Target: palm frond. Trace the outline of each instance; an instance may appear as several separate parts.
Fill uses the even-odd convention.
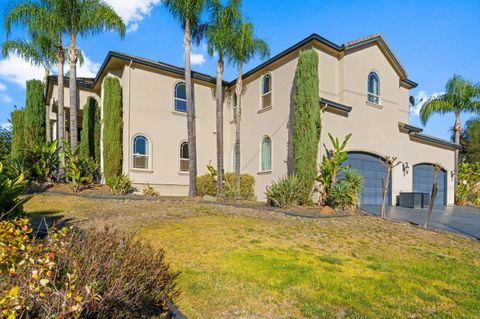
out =
[[[70,2],[76,3],[80,10],[72,10],[76,17],[71,17],[70,21],[72,22],[69,26],[72,32],[78,33],[82,36],[94,35],[106,31],[117,31],[122,38],[125,36],[126,28],[125,24],[120,16],[115,12],[113,8],[102,0],[76,0]]]
[[[437,97],[432,97],[421,107],[420,112],[420,119],[423,125],[426,125],[429,119],[434,113],[443,114],[447,113],[454,112],[454,106],[448,98],[447,94],[444,94]]]

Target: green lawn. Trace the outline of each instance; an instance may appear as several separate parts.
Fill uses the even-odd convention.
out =
[[[111,225],[134,232],[154,245],[165,249],[168,260],[175,270],[180,270],[179,284],[182,294],[176,304],[190,318],[472,318],[480,314],[480,242],[452,234],[438,233],[366,216],[314,220],[289,217],[282,214],[268,211],[215,206],[188,201],[181,203],[170,201],[121,201],[89,200],[76,197],[38,195],[25,206],[35,220],[45,216],[61,217],[82,227],[101,227]]]

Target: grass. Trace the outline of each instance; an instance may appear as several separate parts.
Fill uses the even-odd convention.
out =
[[[210,205],[186,201],[182,203],[171,201],[124,201],[92,200],[75,197],[44,195],[37,195],[25,206],[35,221],[45,217],[65,219],[82,227],[100,227],[110,225],[134,232],[155,246],[164,248],[173,268],[182,272],[179,281],[182,294],[176,305],[190,318],[472,318],[480,313],[480,242],[451,234],[428,231],[408,225],[390,222],[367,216],[313,220],[290,217],[275,212]]]

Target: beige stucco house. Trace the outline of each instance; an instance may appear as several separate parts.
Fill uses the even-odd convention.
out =
[[[352,132],[348,147],[348,164],[364,175],[364,189],[362,193],[362,204],[379,204],[381,197],[382,178],[386,178],[381,159],[386,156],[396,156],[403,164],[394,168],[388,202],[394,205],[400,192],[430,192],[433,173],[431,163],[441,163],[444,169],[439,177],[438,203],[449,205],[454,203],[454,151],[460,147],[450,142],[423,134],[422,129],[408,125],[409,107],[409,90],[418,85],[407,77],[405,70],[380,35],[374,35],[339,45],[313,34],[246,73],[244,77],[245,87],[242,100],[241,139],[241,171],[255,176],[255,189],[258,200],[264,200],[265,187],[278,178],[292,172],[291,147],[291,126],[295,69],[300,51],[313,48],[317,51],[319,58],[320,102],[322,125],[319,160],[329,146],[328,133],[341,138]],[[123,171],[139,186],[149,183],[164,195],[186,195],[188,191],[188,157],[183,68],[117,52],[109,52],[95,79],[79,79],[79,106],[85,105],[86,96],[94,96],[102,106],[102,83],[106,76],[119,77],[123,90]],[[208,163],[215,165],[216,155],[214,77],[193,71],[198,161],[199,174],[207,173],[206,167]],[[224,106],[224,164],[227,171],[232,171],[234,138],[233,100],[230,93],[235,85],[234,81],[224,83],[226,94]],[[49,77],[46,100],[51,109],[51,120],[55,132],[57,84],[55,77]],[[64,93],[68,97],[68,81]],[[65,108],[69,108],[67,98]]]

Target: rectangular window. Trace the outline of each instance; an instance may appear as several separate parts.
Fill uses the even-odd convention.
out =
[[[180,159],[180,171],[183,172],[188,172],[189,170],[189,160],[187,159]]]
[[[272,97],[272,93],[271,91],[263,95],[262,96],[262,108],[267,108],[271,106],[272,106],[272,100],[271,95]]]
[[[142,155],[134,154],[133,157],[133,168],[138,169],[148,169],[148,155]]]
[[[368,93],[368,102],[376,104],[380,104],[380,96],[377,95],[372,93]]]

